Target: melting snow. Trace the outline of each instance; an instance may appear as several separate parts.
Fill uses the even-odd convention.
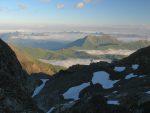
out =
[[[63,95],[65,99],[71,99],[78,100],[79,98],[79,94],[82,90],[90,85],[89,81],[88,83],[84,83],[82,84],[68,89]]]
[[[137,64],[133,64],[132,67],[133,70],[137,70],[139,67],[139,65]]]
[[[118,91],[114,91],[111,93],[118,93]]]
[[[109,74],[107,72],[103,71],[98,71],[100,72],[95,72],[93,77],[92,80],[93,84],[97,84],[97,83],[101,84],[103,88],[108,89],[108,88],[112,88],[115,83],[119,81],[117,80],[110,80],[109,78]]]
[[[32,97],[34,97],[39,94],[42,89],[44,88],[45,84],[49,79],[40,79],[42,82],[43,83],[39,86],[35,88],[37,89],[35,89],[33,94]]]
[[[47,113],[51,113],[55,108],[56,107],[52,107],[52,109],[51,107]]]
[[[114,71],[121,72],[125,70],[127,68],[125,67],[116,67],[115,66]]]
[[[115,100],[109,100],[108,99],[107,104],[120,105],[119,101]]]
[[[148,91],[144,93],[149,94],[150,94],[150,91]]]
[[[139,75],[135,75],[132,73],[128,75],[124,78],[127,79],[129,79],[137,76]]]
[[[142,78],[146,76],[147,75],[140,75],[139,78]]]

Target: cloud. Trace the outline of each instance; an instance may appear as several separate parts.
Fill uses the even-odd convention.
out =
[[[22,3],[18,5],[19,9],[24,10],[28,9],[28,6],[25,4]]]
[[[39,0],[40,2],[44,3],[48,3],[52,0]]]
[[[81,2],[77,3],[76,8],[82,8],[87,4],[93,1],[94,0],[82,0]]]
[[[75,6],[78,8],[82,8],[86,5],[85,4],[84,2],[80,2]]]
[[[62,9],[66,6],[63,4],[57,4],[57,8],[60,9]]]
[[[93,1],[91,0],[82,0],[86,3],[89,3]]]

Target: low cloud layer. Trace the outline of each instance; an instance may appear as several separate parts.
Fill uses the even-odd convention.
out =
[[[82,8],[87,4],[92,2],[94,0],[84,0],[76,4],[76,8],[80,8],[78,9]]]
[[[85,4],[83,2],[79,2],[76,6],[78,8],[83,8]]]

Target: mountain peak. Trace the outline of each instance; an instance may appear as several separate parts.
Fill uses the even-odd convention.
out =
[[[107,35],[105,36],[99,36],[87,35],[87,36],[81,39],[79,39],[69,44],[67,47],[82,47],[86,49],[91,48],[89,49],[94,48],[92,49],[102,46],[114,45],[117,44],[119,41],[118,40],[112,37]]]

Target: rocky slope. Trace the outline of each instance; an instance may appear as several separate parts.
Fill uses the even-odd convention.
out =
[[[40,81],[37,87],[41,87],[44,84],[44,86],[33,98],[41,109],[48,113],[149,113],[150,107],[150,66],[149,68],[150,62],[150,56],[149,52],[150,50],[150,46],[145,48],[141,49],[124,59],[110,63],[105,62],[93,63],[88,66],[82,65],[71,66],[68,70],[61,71],[54,76],[50,78],[44,83],[41,76]],[[34,91],[35,93],[35,89],[32,89],[32,95]]]
[[[56,66],[46,63],[41,62],[35,58],[28,54],[24,52],[20,49],[12,45],[10,45],[11,49],[15,52],[16,55],[18,60],[19,60],[20,63],[23,68],[29,75],[35,73],[44,73],[50,75],[52,75],[56,73],[60,70],[65,69],[64,67],[60,66]]]
[[[27,76],[28,76],[23,70],[20,64],[17,59],[16,55],[15,54],[6,43],[4,43],[1,39],[0,42],[0,113],[43,113],[42,111],[37,108],[29,94],[27,88],[26,89],[27,80]]]

